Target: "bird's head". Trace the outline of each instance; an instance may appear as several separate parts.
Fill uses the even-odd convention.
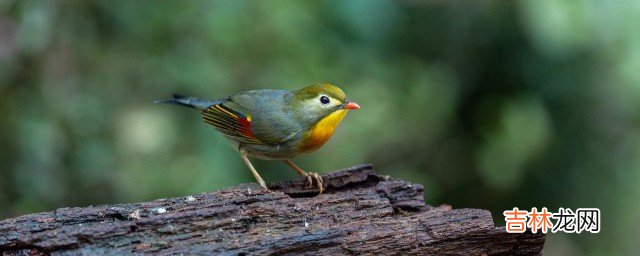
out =
[[[345,93],[339,88],[330,84],[318,84],[312,85],[293,92],[294,103],[294,107],[299,119],[305,130],[302,143],[300,148],[302,152],[308,152],[316,149],[322,146],[331,136],[349,110],[360,109],[359,105],[347,99]]]
[[[294,97],[295,107],[299,113],[303,114],[306,120],[308,120],[312,123],[318,122],[331,115],[337,117],[341,117],[336,121],[339,123],[348,110],[354,110],[360,108],[358,104],[347,99],[345,93],[339,88],[333,85],[326,83],[322,84],[316,84],[305,87],[294,92]]]

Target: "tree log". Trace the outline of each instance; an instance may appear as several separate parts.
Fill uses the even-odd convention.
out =
[[[98,255],[109,254],[220,254],[224,255],[301,254],[344,255],[348,254],[417,255],[433,254],[442,255],[540,255],[546,235],[528,233],[508,235],[503,227],[495,227],[489,211],[477,209],[452,209],[448,206],[433,207],[425,204],[422,185],[375,174],[371,165],[361,165],[323,175],[326,187],[325,194],[317,195],[317,189],[311,188],[302,180],[270,184],[270,191],[263,189],[256,184],[243,184],[226,189],[197,195],[138,203],[68,208],[9,219],[0,222],[0,251],[3,255],[78,254]]]

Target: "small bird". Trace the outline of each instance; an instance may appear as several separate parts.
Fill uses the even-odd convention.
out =
[[[310,152],[319,148],[327,142],[349,110],[360,109],[359,105],[347,99],[345,94],[340,88],[327,83],[310,85],[296,91],[282,90],[254,90],[237,93],[222,99],[212,100],[205,100],[188,96],[174,95],[173,99],[161,99],[154,102],[181,105],[201,110],[203,121],[214,126],[216,130],[223,134],[239,152],[241,157],[262,187],[267,188],[264,181],[252,164],[248,157],[270,160],[282,160],[295,171],[309,182],[311,188],[315,179],[320,194],[324,190],[322,178],[319,174],[305,171],[293,163],[290,159],[302,153]]]

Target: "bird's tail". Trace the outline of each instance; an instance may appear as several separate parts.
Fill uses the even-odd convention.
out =
[[[155,100],[154,103],[159,104],[163,103],[164,104],[173,104],[185,106],[201,110],[203,110],[215,105],[220,104],[226,100],[205,100],[189,96],[179,95],[175,94],[172,99],[163,99]]]

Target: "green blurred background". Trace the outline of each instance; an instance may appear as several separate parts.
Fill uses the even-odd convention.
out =
[[[198,113],[182,108],[152,104],[152,100],[179,93],[216,99],[241,90],[268,88],[295,89],[311,83],[330,82],[341,86],[363,109],[350,113],[332,139],[319,151],[296,159],[306,169],[324,172],[363,163],[373,163],[380,173],[424,184],[427,203],[490,209],[497,224],[504,224],[502,211],[513,208],[599,207],[602,211],[601,234],[550,234],[546,244],[545,255],[634,255],[640,246],[640,1],[364,1],[162,1],[0,0],[0,219],[62,207],[131,202],[210,191],[255,180],[225,140],[201,120]],[[299,178],[282,163],[255,161],[267,181]]]

